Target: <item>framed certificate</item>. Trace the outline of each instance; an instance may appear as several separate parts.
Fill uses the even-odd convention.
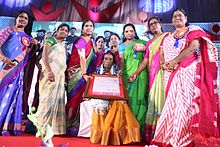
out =
[[[85,91],[83,95],[83,97],[90,98],[106,99],[113,100],[127,100],[128,98],[128,93],[123,83],[123,80],[121,76],[104,75],[94,74],[93,73],[92,78],[90,78],[87,82],[87,83]]]

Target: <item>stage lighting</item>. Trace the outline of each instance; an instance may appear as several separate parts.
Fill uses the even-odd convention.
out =
[[[1,0],[0,3],[2,5],[3,5],[7,6],[11,8],[16,7],[23,7],[29,4],[31,0]]]
[[[138,4],[138,7],[144,11],[150,13],[163,13],[168,11],[172,9],[174,5],[174,0],[140,0]]]

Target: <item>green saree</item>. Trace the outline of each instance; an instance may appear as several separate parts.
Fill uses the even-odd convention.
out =
[[[123,76],[126,88],[128,88],[129,98],[129,105],[133,113],[138,121],[140,125],[140,132],[143,133],[145,122],[147,107],[147,87],[148,80],[147,71],[146,69],[144,70],[139,74],[134,82],[130,83],[128,81],[129,76],[136,71],[143,59],[145,52],[143,51],[136,51],[133,49],[133,45],[137,43],[146,44],[146,42],[142,40],[135,40],[127,46],[126,46],[123,44],[121,44],[122,49],[124,47],[125,49],[123,54],[124,58],[124,65]]]

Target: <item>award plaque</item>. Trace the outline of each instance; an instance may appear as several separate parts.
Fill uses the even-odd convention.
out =
[[[124,86],[123,81],[121,76],[105,75],[93,74],[91,78],[87,81],[87,83],[85,91],[83,95],[83,97],[90,98],[106,99],[111,100],[127,100],[128,98],[128,94],[127,90]]]

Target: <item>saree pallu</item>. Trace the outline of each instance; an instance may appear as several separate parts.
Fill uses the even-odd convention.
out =
[[[190,37],[188,37],[188,41],[193,40],[191,39],[201,37],[200,43],[201,57],[197,65],[196,77],[195,86],[195,91],[194,96],[192,100],[192,114],[190,126],[190,130],[193,135],[192,139],[196,142],[208,144],[207,143],[218,145],[220,144],[220,100],[218,94],[217,73],[219,69],[218,64],[219,59],[218,58],[218,53],[217,49],[209,39],[209,35],[208,37],[203,31],[199,30],[191,33]]]
[[[160,67],[160,47],[163,42],[164,37],[168,34],[167,33],[163,33],[163,34],[152,42],[147,43],[146,48],[146,52],[147,56],[145,56],[146,59],[147,57],[149,62],[148,67],[149,83],[148,92],[149,90],[148,99],[148,107],[146,117],[145,133],[146,137],[145,138],[148,143],[150,143],[150,142],[153,138],[157,123],[161,114],[162,110],[165,100],[165,91],[163,85],[163,71]]]
[[[66,51],[63,45],[58,43],[51,47],[48,57],[48,60],[53,73],[55,78],[55,82],[52,82],[47,79],[48,77],[45,65],[42,63],[42,59],[40,62],[42,66],[42,77],[39,82],[39,104],[37,112],[33,114],[37,119],[37,123],[40,127],[43,134],[47,133],[46,131],[47,127],[47,124],[51,126],[54,134],[56,135],[65,134],[66,132],[66,124],[65,103],[65,97],[66,99],[65,90],[65,81],[66,59]]]
[[[173,59],[177,56],[186,48],[187,48],[190,42],[195,39],[199,39],[200,43],[199,51],[198,49],[191,55],[187,57],[181,61],[173,72],[164,71],[164,83],[166,90],[166,101],[159,121],[157,126],[154,138],[152,144],[164,146],[193,146],[194,142],[200,137],[209,138],[213,137],[219,138],[219,104],[217,94],[215,88],[217,88],[215,80],[217,79],[217,55],[216,48],[211,44],[205,44],[212,41],[207,41],[207,40],[208,35],[198,27],[194,26],[188,26],[188,33],[182,38],[178,40],[178,47],[174,47],[174,44],[176,44],[176,40],[171,33],[164,40],[164,45],[163,43],[165,59],[166,62]],[[204,54],[204,52],[209,52],[209,54]],[[202,66],[200,62],[205,62]],[[205,42],[204,37],[207,39]],[[211,69],[209,67],[213,65]],[[203,85],[200,87],[197,85]],[[209,71],[206,69],[209,68]],[[207,70],[200,70],[205,69]],[[200,88],[203,87],[204,89]]]
[[[7,136],[11,134],[13,135],[17,135],[21,134],[22,120],[22,102],[23,84],[24,68],[28,61],[28,54],[29,50],[25,44],[23,44],[22,40],[24,39],[28,42],[30,43],[30,37],[26,34],[22,32],[15,32],[11,29],[10,29],[8,38],[3,43],[5,44],[2,44],[1,49],[4,55],[12,60],[16,59],[17,63],[14,67],[13,67],[9,69],[5,69],[6,64],[1,61],[0,62],[0,108],[1,106],[0,113],[0,126],[1,134],[5,136]],[[3,32],[1,32],[0,36],[1,36]],[[3,38],[1,38],[1,41],[3,41]]]
[[[146,69],[141,72],[137,77],[135,81],[131,83],[128,82],[128,77],[137,70],[137,69],[142,61],[144,56],[144,52],[142,51],[134,51],[133,46],[134,44],[139,43],[144,44],[147,42],[140,40],[136,40],[127,46],[123,54],[124,56],[124,67],[123,76],[126,88],[128,88],[129,100],[128,102],[131,109],[134,115],[138,121],[140,125],[140,130],[141,134],[143,133],[144,129],[146,115],[147,107],[147,85],[148,80],[147,75],[147,71]]]
[[[86,67],[86,73],[87,75],[91,74],[94,70],[94,61],[95,55],[91,39],[87,42],[81,37],[74,43],[73,47],[72,54],[71,54],[67,69],[68,79],[67,86],[68,84],[68,98],[66,106],[67,120],[67,135],[76,136],[78,135],[79,124],[80,112],[80,104],[82,101],[82,95],[85,89],[86,83],[82,76],[82,73],[80,65],[80,59],[78,53],[78,49],[82,49],[83,48],[85,49]]]

